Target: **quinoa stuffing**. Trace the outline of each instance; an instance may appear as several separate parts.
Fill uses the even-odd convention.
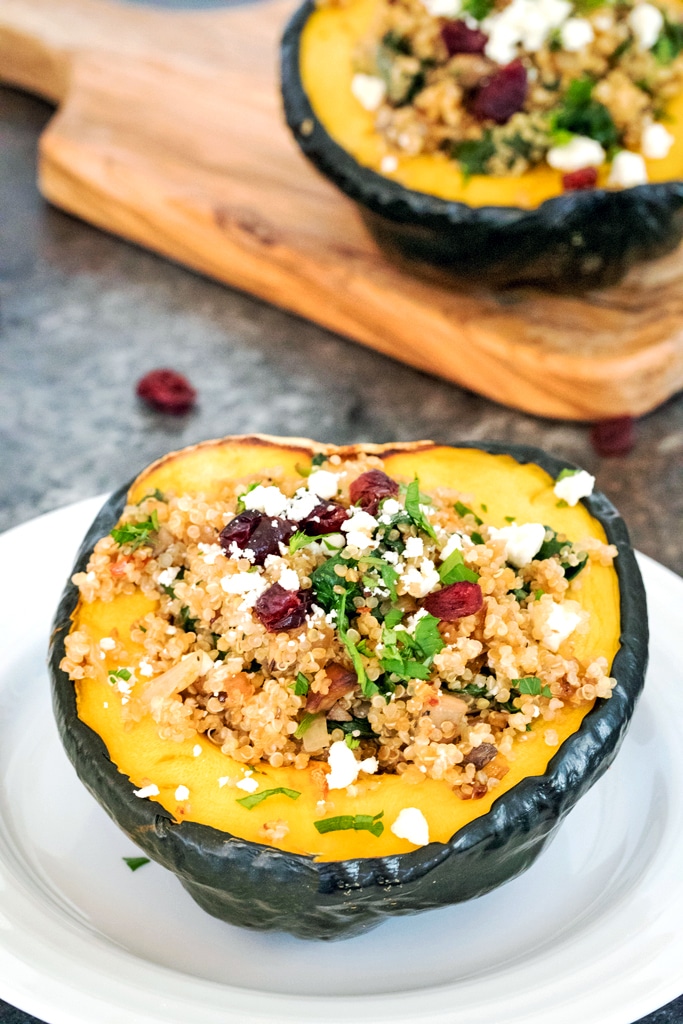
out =
[[[96,644],[84,628],[69,633],[62,667],[73,680],[103,677],[120,696],[123,716],[131,723],[151,714],[163,739],[184,740],[203,736],[246,769],[240,801],[248,809],[273,796],[295,801],[298,791],[280,788],[258,792],[250,773],[263,763],[273,767],[323,765],[328,789],[351,787],[361,774],[396,773],[415,783],[425,778],[445,780],[462,799],[477,799],[496,787],[537,719],[547,725],[534,740],[557,746],[553,723],[560,709],[610,697],[614,684],[603,656],[583,665],[573,654],[572,639],[588,629],[589,613],[567,595],[569,583],[595,563],[609,566],[617,550],[593,538],[566,538],[539,522],[488,526],[470,496],[444,487],[423,495],[418,480],[392,480],[378,457],[364,454],[351,458],[319,455],[295,477],[276,467],[257,477],[227,482],[217,499],[156,491],[125,510],[118,526],[96,544],[86,570],[72,577],[85,603],[141,593],[159,603],[132,626],[131,638],[145,653],[128,665],[116,630]],[[381,833],[380,815],[320,819],[318,832],[344,827]],[[593,478],[569,474],[556,485],[571,505],[591,491]],[[263,837],[274,842],[287,824],[274,817]],[[415,821],[391,827],[416,829]]]
[[[547,165],[563,173],[564,190],[591,188],[597,183],[598,169],[605,165],[604,184],[619,189],[648,181],[646,161],[665,158],[675,138],[667,128],[666,104],[683,86],[683,24],[663,5],[641,0],[575,0],[379,0],[369,34],[356,45],[352,91],[361,106],[374,113],[375,127],[387,146],[381,171],[392,173],[399,157],[439,153],[458,162],[464,175],[518,176],[534,166]]]

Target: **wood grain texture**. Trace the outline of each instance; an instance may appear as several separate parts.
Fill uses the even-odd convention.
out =
[[[0,8],[0,79],[51,99],[59,108],[41,140],[39,177],[42,193],[52,202],[77,216],[399,359],[509,405],[545,416],[585,420],[648,412],[683,387],[683,263],[680,252],[633,270],[621,286],[578,298],[548,294],[530,289],[465,294],[408,274],[386,260],[367,233],[353,204],[308,166],[283,125],[277,81],[277,45],[293,0],[282,0],[228,9],[181,12],[129,6],[102,0],[4,0]]]

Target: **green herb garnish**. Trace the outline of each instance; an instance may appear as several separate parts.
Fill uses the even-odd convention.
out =
[[[290,685],[292,686],[295,695],[306,696],[309,690],[309,681],[303,673],[299,672],[294,683]]]
[[[474,544],[481,545],[485,543],[484,539],[480,533],[474,530],[471,535],[471,539]]]
[[[141,867],[151,862],[150,859],[143,856],[139,856],[137,857],[124,857],[122,858],[133,873]]]
[[[289,544],[289,553],[293,554],[302,548],[314,542],[322,540],[330,534],[325,534],[310,536],[297,530],[290,539]]]
[[[479,140],[470,140],[454,145],[453,156],[459,161],[464,178],[468,180],[472,175],[481,174],[486,174],[488,161],[496,154],[496,147],[493,141],[491,130],[487,129]]]
[[[416,624],[413,635],[404,629],[388,628],[385,621],[382,636],[383,651],[380,663],[385,670],[401,679],[408,680],[415,678],[427,680],[430,675],[433,658],[445,645],[438,629],[438,618],[428,614],[421,617]]]
[[[252,809],[268,798],[277,795],[283,795],[295,801],[301,795],[300,791],[295,790],[282,787],[278,787],[251,794],[243,798],[240,798],[235,801],[249,810]]]
[[[477,525],[483,525],[483,520],[470,508],[458,500],[453,506],[458,513],[463,518],[467,515],[472,515],[474,518]]]
[[[140,505],[150,498],[162,502],[166,503],[167,500],[162,492],[158,488],[146,494],[135,504]]]
[[[492,12],[494,5],[494,0],[465,0],[462,6],[462,12],[467,14],[479,21],[483,20]]]
[[[556,479],[556,483],[566,478],[571,477],[578,474],[580,470],[576,468],[565,468],[561,470]]]
[[[384,826],[380,819],[384,816],[382,811],[373,816],[367,815],[343,815],[314,821],[314,825],[319,833],[323,834],[328,832],[346,830],[363,830],[368,831],[378,838],[383,834]]]
[[[683,49],[683,24],[671,22],[664,13],[664,27],[659,37],[651,50],[655,58],[660,65],[666,65],[672,63],[675,58],[680,54]]]
[[[355,737],[350,733],[345,734],[345,741],[347,746],[352,750],[357,748],[360,744],[360,739]]]
[[[542,683],[541,679],[534,676],[511,680],[511,687],[515,688],[520,694],[525,694],[533,696],[542,696],[550,698],[552,695],[550,688]]]
[[[571,82],[562,99],[550,118],[550,134],[556,144],[562,145],[568,141],[566,134],[587,136],[597,141],[608,151],[619,144],[619,134],[609,111],[605,106],[591,98],[595,83],[592,78],[585,76]]]
[[[457,547],[446,559],[441,565],[438,570],[441,581],[444,585],[465,581],[476,582],[479,580],[479,575],[474,571],[465,566],[463,554]]]
[[[303,715],[294,734],[294,738],[301,739],[311,726],[315,719],[320,716],[317,714],[308,712]]]
[[[128,681],[131,677],[131,673],[128,669],[120,668],[121,669],[114,670],[108,673],[108,680],[111,685],[115,685],[118,680]]]
[[[421,530],[434,540],[436,540],[436,534],[433,527],[420,506],[420,498],[423,497],[420,493],[419,486],[419,479],[416,477],[407,487],[405,498],[405,508],[413,523],[418,530]]]
[[[111,535],[118,545],[130,544],[133,550],[150,543],[150,535],[159,531],[159,524],[157,510],[155,509],[146,520],[136,523],[126,523],[111,530]]]

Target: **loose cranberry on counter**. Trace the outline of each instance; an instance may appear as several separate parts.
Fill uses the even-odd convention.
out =
[[[314,536],[323,534],[339,532],[343,523],[350,517],[350,512],[343,506],[336,502],[321,502],[314,508],[311,513],[299,522],[298,528],[308,536]]]
[[[483,601],[482,591],[478,583],[462,581],[445,586],[440,590],[430,594],[423,600],[423,606],[429,613],[437,618],[448,621],[454,621],[460,618],[474,614],[482,607]]]
[[[267,556],[273,554],[280,554],[279,543],[287,544],[296,530],[296,524],[288,520],[266,515],[262,512],[254,510],[247,510],[237,516],[226,525],[219,535],[219,542],[226,554],[232,556],[231,546],[233,542],[239,550],[247,549],[253,553],[255,565],[263,565]]]
[[[594,424],[591,430],[591,442],[596,452],[600,455],[608,457],[629,455],[635,445],[636,437],[634,417],[626,416],[599,421]]]
[[[449,56],[465,53],[483,53],[488,39],[487,35],[478,29],[470,29],[463,20],[447,21],[441,26],[441,36],[448,52]]]
[[[563,175],[562,180],[563,187],[565,191],[585,190],[594,188],[596,184],[598,173],[596,167],[586,167]]]
[[[361,474],[350,486],[350,498],[352,505],[357,505],[373,516],[377,511],[381,500],[388,497],[396,496],[399,491],[399,484],[382,471],[375,469]]]
[[[527,72],[520,60],[516,60],[499,69],[481,88],[474,97],[471,104],[472,113],[480,120],[492,120],[499,124],[505,124],[512,115],[522,108],[527,94]]]
[[[311,590],[294,592],[284,589],[279,583],[275,583],[260,595],[254,607],[255,613],[268,632],[286,631],[301,626],[304,622],[311,603],[313,594]]]
[[[175,415],[180,415],[189,411],[194,405],[196,401],[196,392],[185,377],[169,369],[158,369],[149,372],[138,381],[136,388],[136,394],[153,409]]]

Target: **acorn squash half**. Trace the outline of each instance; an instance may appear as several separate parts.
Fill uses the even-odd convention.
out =
[[[350,455],[360,450],[381,456],[389,473],[408,481],[417,475],[426,490],[448,483],[485,505],[488,524],[501,525],[512,512],[519,523],[542,520],[568,536],[595,536],[618,547],[614,568],[594,564],[570,594],[592,612],[589,632],[577,639],[577,655],[606,655],[618,684],[609,700],[598,700],[592,709],[563,709],[554,725],[562,742],[556,753],[540,741],[525,744],[498,789],[477,800],[461,800],[445,782],[432,779],[408,786],[398,775],[371,776],[352,799],[342,791],[335,798],[335,814],[385,811],[388,819],[407,802],[424,811],[433,841],[418,849],[386,829],[379,839],[354,830],[320,835],[311,827],[321,782],[307,769],[260,767],[272,786],[295,787],[302,795],[295,803],[283,797],[291,833],[277,846],[258,841],[258,830],[273,807],[245,809],[236,803],[234,791],[216,784],[235,764],[204,736],[180,742],[160,739],[154,721],[123,722],[120,698],[104,681],[86,678],[73,682],[59,666],[65,653],[65,636],[75,627],[88,629],[95,642],[117,628],[129,664],[142,650],[130,639],[130,626],[153,606],[151,599],[135,591],[107,601],[83,602],[74,584],[68,581],[55,618],[49,656],[55,713],[64,746],[81,780],[113,819],[151,857],[174,872],[199,905],[215,917],[250,928],[283,930],[305,938],[333,939],[353,935],[377,925],[384,917],[418,912],[480,896],[528,868],[581,795],[602,775],[617,753],[642,688],[647,656],[647,616],[642,582],[623,521],[605,496],[596,493],[575,507],[558,507],[552,484],[566,463],[532,448],[494,444],[440,446],[429,442],[339,449],[303,440],[261,437],[226,437],[163,457],[108,499],[86,535],[74,571],[83,571],[96,542],[115,527],[127,502],[135,502],[151,491],[203,494],[210,501],[221,482],[281,465],[289,470],[309,464],[315,453]],[[180,780],[192,788],[191,809],[182,811],[174,794]],[[152,778],[160,792],[150,800],[134,794]]]
[[[287,123],[305,156],[357,204],[370,231],[391,256],[415,269],[435,268],[449,280],[494,286],[527,282],[573,292],[617,283],[634,263],[659,256],[677,247],[683,235],[683,116],[683,95],[669,103],[667,125],[676,138],[668,158],[648,162],[650,183],[617,191],[602,188],[562,193],[561,174],[548,167],[535,168],[516,178],[475,175],[466,183],[456,163],[435,155],[402,156],[391,179],[379,173],[382,150],[371,116],[351,95],[353,47],[366,31],[377,0],[351,0],[346,4],[316,6],[314,0],[306,0],[289,22],[281,44],[281,86]]]

